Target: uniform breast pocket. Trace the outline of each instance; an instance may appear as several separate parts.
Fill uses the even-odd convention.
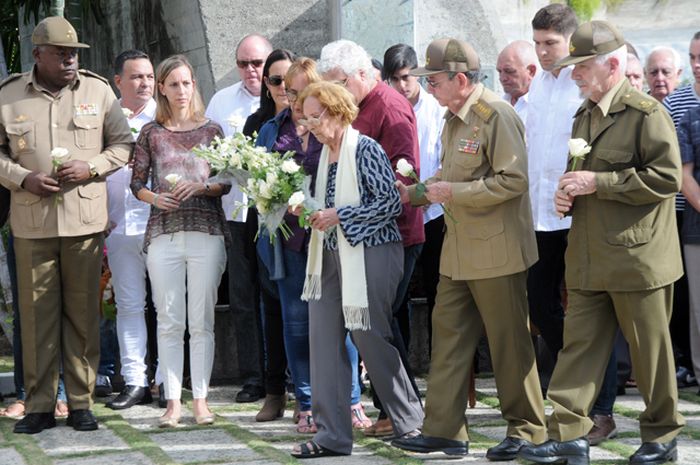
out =
[[[76,147],[83,149],[94,149],[99,147],[101,138],[102,128],[101,119],[95,115],[82,115],[73,117],[75,141]]]
[[[8,124],[5,129],[9,140],[10,149],[12,153],[20,155],[24,153],[31,153],[35,151],[36,147],[36,139],[35,122],[31,121],[24,121],[24,122]]]
[[[605,166],[601,167],[604,169],[621,169],[630,166],[632,163],[634,153],[631,152],[615,150],[601,150],[596,152],[595,157],[605,162]]]

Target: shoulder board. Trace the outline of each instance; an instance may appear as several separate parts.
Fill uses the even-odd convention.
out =
[[[80,68],[79,73],[85,76],[94,78],[98,79],[102,81],[106,84],[109,85],[109,81],[105,78],[91,71],[85,69],[81,69]]]
[[[486,123],[491,118],[495,111],[493,107],[489,103],[482,99],[479,99],[476,103],[471,106],[471,110],[480,118]]]
[[[7,84],[23,76],[25,74],[23,73],[13,73],[1,82],[0,83],[0,88],[1,88]]]
[[[658,101],[652,97],[644,94],[640,92],[629,92],[621,97],[620,101],[628,106],[649,114],[659,105]]]

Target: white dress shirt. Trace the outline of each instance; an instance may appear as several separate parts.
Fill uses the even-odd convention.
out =
[[[241,131],[248,116],[257,110],[260,104],[260,97],[250,94],[241,81],[233,85],[225,88],[216,93],[210,101],[205,114],[208,118],[219,124],[222,128],[225,136],[231,136]],[[236,216],[233,215],[240,203],[245,203],[247,200],[245,196],[238,188],[237,184],[233,181],[231,191],[222,197],[222,205],[227,221],[245,222],[247,214],[247,208],[240,208]],[[233,126],[229,121],[238,120],[240,125]]]
[[[583,102],[579,89],[571,78],[572,67],[562,69],[557,78],[550,72],[542,70],[532,81],[529,89],[528,112],[526,128],[526,138],[528,157],[529,188],[535,231],[555,231],[571,228],[571,217],[561,219],[557,216],[554,206],[554,195],[557,188],[559,179],[566,170],[568,155],[568,144],[571,134],[574,114]]]
[[[434,175],[440,169],[441,147],[441,134],[444,123],[444,116],[446,109],[439,104],[435,97],[419,86],[419,95],[418,100],[413,108],[416,116],[419,147],[420,153],[420,180],[424,181]],[[439,204],[431,204],[424,209],[423,214],[424,224],[444,214]]]
[[[150,211],[150,205],[137,199],[131,191],[130,186],[132,175],[132,169],[126,164],[106,178],[108,201],[108,213],[110,223],[114,225],[111,233],[131,236],[144,234]],[[141,127],[155,119],[156,103],[152,98],[146,105],[141,112],[128,118],[129,125],[132,129],[135,141],[138,137]]]
[[[514,109],[525,126],[527,123],[528,110],[529,98],[529,93],[526,93],[517,99],[515,104],[512,105]],[[502,98],[509,103],[511,103],[512,98],[510,94],[505,93]]]

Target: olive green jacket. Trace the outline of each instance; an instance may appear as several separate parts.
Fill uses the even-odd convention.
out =
[[[566,283],[568,288],[583,290],[631,291],[653,289],[672,283],[683,274],[675,214],[674,199],[681,186],[681,161],[674,125],[663,107],[654,99],[634,89],[625,81],[613,98],[607,116],[603,117],[596,130],[590,133],[591,112],[597,104],[587,99],[576,113],[571,137],[585,139],[592,148],[579,169],[595,171],[596,192],[590,195],[576,197],[572,211],[573,218],[566,255]]]
[[[441,254],[440,273],[455,280],[466,280],[492,278],[524,271],[537,260],[537,250],[528,193],[527,166],[523,125],[513,108],[496,94],[479,84],[456,115],[448,111],[445,116],[446,121],[442,133],[442,168],[439,175],[426,181],[429,187],[430,182],[442,181],[451,182],[452,200],[444,205],[455,219],[445,216],[446,231]],[[418,195],[414,184],[408,188],[413,205],[427,204],[425,197]]]

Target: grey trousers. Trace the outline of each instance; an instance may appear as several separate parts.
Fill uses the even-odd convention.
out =
[[[312,412],[318,431],[312,440],[325,448],[341,453],[351,453],[353,437],[351,414],[348,402],[351,389],[351,369],[344,343],[346,332],[343,319],[341,295],[341,271],[338,251],[323,251],[322,294],[321,300],[309,302],[309,329],[312,399]],[[365,249],[365,265],[371,329],[366,331],[352,331],[351,336],[363,359],[374,386],[393,425],[395,434],[400,435],[419,428],[423,420],[423,413],[420,402],[412,387],[397,350],[390,342],[391,336],[392,303],[402,274],[403,262],[403,246],[399,243],[391,243]]]

